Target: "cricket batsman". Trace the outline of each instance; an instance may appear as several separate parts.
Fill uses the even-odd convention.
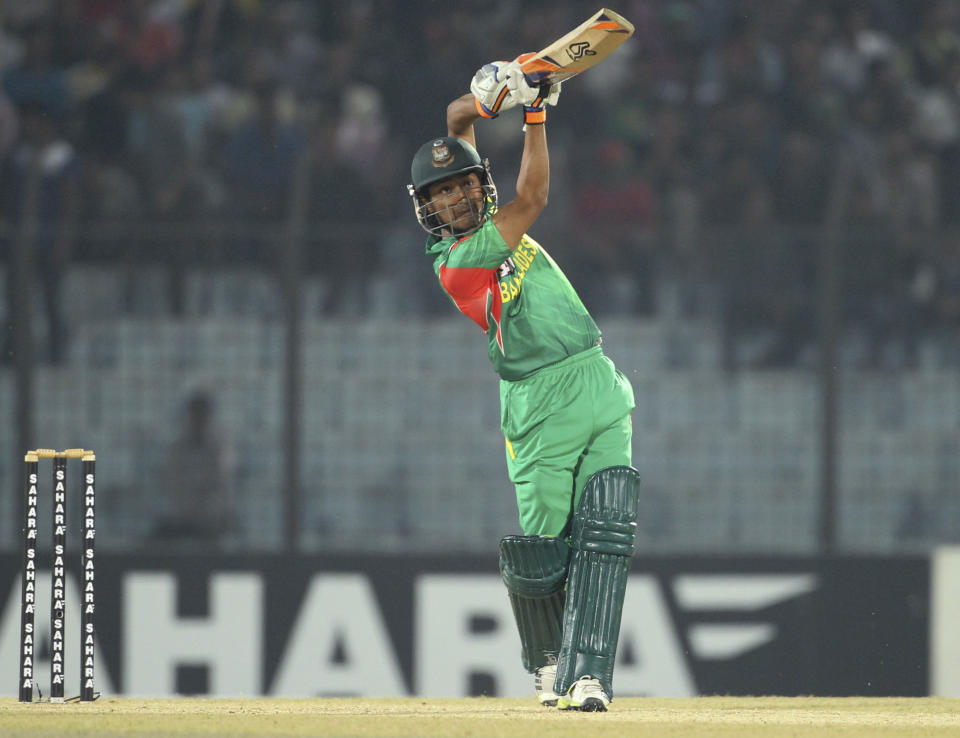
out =
[[[456,307],[486,332],[489,358],[500,377],[501,428],[505,437],[508,476],[515,486],[522,535],[507,535],[499,542],[500,569],[519,629],[523,667],[532,674],[539,703],[565,710],[606,711],[613,696],[613,673],[626,583],[635,544],[640,476],[631,465],[631,413],[635,404],[631,384],[602,351],[600,331],[562,270],[544,248],[527,233],[549,201],[549,158],[546,133],[547,105],[556,106],[561,85],[531,87],[516,61],[485,64],[472,79],[470,91],[447,106],[447,135],[429,140],[414,154],[409,190],[419,222],[429,234],[426,249],[441,287]],[[477,155],[474,122],[523,106],[524,140],[514,200],[500,206],[488,161]]]

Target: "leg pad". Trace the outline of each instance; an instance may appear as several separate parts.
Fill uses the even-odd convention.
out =
[[[565,598],[564,588],[570,556],[569,547],[563,540],[544,536],[506,536],[500,542],[500,571],[510,599],[520,636],[524,669],[531,673],[540,667],[555,663],[560,649]]]
[[[598,679],[608,695],[612,697],[612,680],[625,590],[635,544],[639,499],[639,473],[631,467],[617,466],[603,469],[592,475],[585,485],[579,508],[574,517],[570,542],[572,554],[568,577],[563,626],[563,636],[554,691],[564,695],[577,678],[588,675]]]

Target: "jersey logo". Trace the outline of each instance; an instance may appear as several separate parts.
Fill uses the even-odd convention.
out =
[[[516,266],[512,258],[508,258],[498,267],[497,274],[498,279],[502,279],[513,274],[516,270]]]

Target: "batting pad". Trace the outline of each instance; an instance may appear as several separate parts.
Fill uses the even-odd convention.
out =
[[[574,516],[570,543],[572,555],[567,584],[567,596],[563,622],[563,633],[554,692],[564,695],[575,680],[588,675],[599,680],[607,694],[612,698],[612,680],[625,590],[635,544],[639,498],[639,474],[633,467],[615,465],[596,472],[586,483],[578,511]]]
[[[501,540],[499,550],[500,571],[511,602],[521,641],[523,667],[532,674],[537,668],[556,662],[562,640],[562,623],[565,598],[564,589],[570,557],[569,546],[561,539],[543,536],[506,536]]]

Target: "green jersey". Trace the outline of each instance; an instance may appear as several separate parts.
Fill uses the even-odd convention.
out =
[[[490,218],[479,230],[466,236],[429,237],[426,252],[434,258],[434,270],[443,289],[458,308],[484,330],[488,339],[488,353],[495,369],[503,380],[519,380],[543,367],[554,364],[597,345],[601,333],[574,289],[557,264],[537,242],[525,234],[516,249],[511,250]]]

